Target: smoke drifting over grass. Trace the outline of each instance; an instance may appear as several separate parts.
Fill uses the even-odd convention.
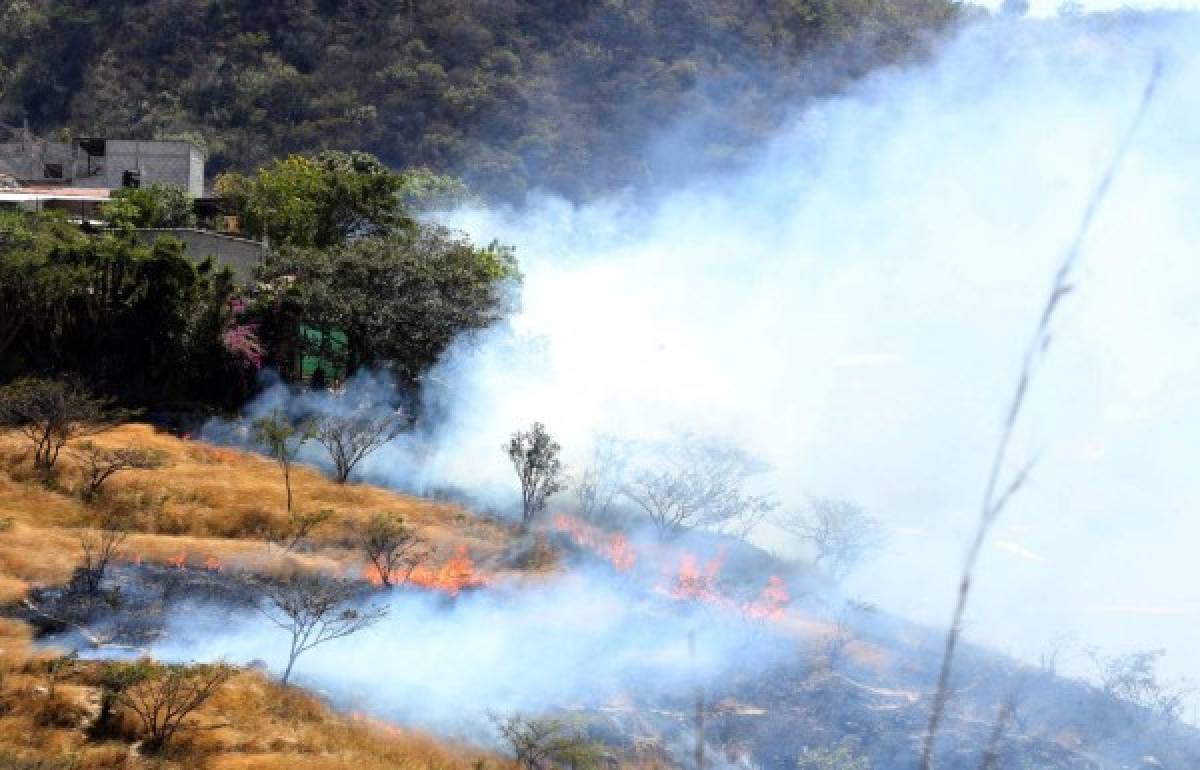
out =
[[[545,585],[496,587],[459,596],[452,604],[442,595],[399,591],[391,594],[386,621],[358,635],[317,648],[301,657],[296,668],[298,682],[329,691],[342,706],[366,710],[407,724],[488,740],[487,714],[595,705],[624,692],[673,691],[685,695],[697,683],[710,681],[736,663],[753,659],[762,667],[781,659],[787,647],[766,632],[764,624],[704,606],[637,592],[607,576],[578,571],[568,578]],[[233,619],[201,610],[183,615],[155,654],[172,659],[211,659],[223,657],[240,662],[263,660],[277,673],[287,641],[252,615]],[[689,632],[699,633],[694,655],[689,648]],[[215,619],[220,628],[205,625]]]
[[[763,457],[774,469],[760,481],[788,506],[814,494],[858,500],[891,529],[890,550],[851,582],[849,590],[925,622],[943,624],[1012,378],[1057,260],[1073,235],[1083,206],[1131,117],[1155,56],[1165,61],[1160,98],[1149,113],[1088,239],[1079,285],[1059,321],[1053,349],[1019,430],[1016,456],[1039,457],[1031,482],[1005,515],[982,562],[968,623],[968,637],[1032,658],[1064,635],[1114,651],[1167,647],[1166,669],[1183,674],[1200,664],[1193,565],[1200,480],[1193,457],[1200,430],[1200,358],[1193,350],[1200,324],[1195,249],[1200,240],[1200,23],[1191,15],[1117,16],[1079,20],[987,23],[966,29],[924,67],[879,74],[849,94],[803,111],[748,172],[677,190],[646,209],[614,200],[579,207],[547,197],[520,211],[462,211],[451,220],[475,236],[515,244],[526,276],[522,310],[510,326],[459,346],[429,378],[425,427],[363,462],[364,476],[418,491],[455,486],[499,508],[515,501],[515,480],[500,447],[511,431],[545,421],[578,471],[598,431],[636,439],[659,439],[682,427],[729,437]],[[382,687],[455,686],[433,666],[416,671],[390,652],[368,675]],[[496,606],[480,599],[476,639],[484,671],[490,643],[522,648],[522,640],[484,634]],[[420,651],[441,632],[433,611],[414,626]],[[520,683],[498,675],[476,683],[497,700]],[[774,550],[794,548],[780,533],[764,527],[755,539]],[[310,670],[343,673],[331,646],[329,657],[305,661]],[[592,650],[586,633],[563,643]],[[620,653],[598,665],[624,666]]]
[[[1192,622],[1093,612],[1098,597],[1119,597],[1120,606],[1189,606],[1193,589],[1178,577],[1197,537],[1189,510],[1200,490],[1189,450],[1200,430],[1200,410],[1190,395],[1200,381],[1200,360],[1189,352],[1198,326],[1197,272],[1190,257],[1200,231],[1194,212],[1200,193],[1195,137],[1200,126],[1198,28],[1195,17],[1175,15],[981,25],[967,30],[925,68],[882,74],[851,94],[800,113],[750,173],[675,192],[651,210],[626,210],[618,203],[579,207],[548,199],[532,210],[464,212],[456,224],[516,244],[528,277],[515,335],[527,344],[485,345],[452,358],[440,375],[453,402],[440,453],[449,474],[505,486],[507,470],[494,447],[508,429],[540,418],[571,448],[586,447],[594,430],[635,437],[660,436],[677,424],[730,436],[762,455],[776,469],[765,481],[792,504],[806,492],[856,499],[893,528],[892,550],[852,584],[854,590],[928,622],[944,623],[986,465],[1028,331],[1091,191],[1131,117],[1156,55],[1165,57],[1161,99],[1149,113],[1092,231],[1077,291],[1058,324],[1054,348],[1019,434],[1017,458],[1038,456],[1034,478],[1002,522],[984,564],[969,626],[973,637],[1032,656],[1061,633],[1117,649],[1167,645],[1175,671],[1194,670],[1197,632]],[[759,542],[784,549],[783,540],[763,530]]]

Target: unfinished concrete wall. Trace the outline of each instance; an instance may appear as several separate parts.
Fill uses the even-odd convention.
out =
[[[204,195],[205,156],[195,145],[184,141],[110,140],[91,142],[103,147],[103,155],[89,155],[79,143],[29,142],[0,143],[0,172],[33,183],[61,183],[77,187],[117,189],[122,186],[124,172],[139,170],[142,184],[160,183],[169,184],[185,189],[195,198]]]
[[[185,255],[195,263],[211,256],[218,267],[230,267],[239,283],[247,283],[253,280],[254,269],[265,257],[265,246],[261,242],[195,229],[173,228],[140,229],[135,232],[144,243],[153,244],[159,237],[168,236],[183,242],[186,248]]]
[[[203,196],[203,157],[192,143],[177,141],[107,140],[103,175],[94,178],[104,180],[94,185],[90,182],[85,186],[121,187],[124,173],[135,170],[140,172],[142,184],[160,183],[169,184],[185,189],[194,197]]]
[[[47,142],[14,142],[0,144],[0,172],[22,180],[43,181],[56,183],[68,181],[75,175],[75,148],[70,144]]]

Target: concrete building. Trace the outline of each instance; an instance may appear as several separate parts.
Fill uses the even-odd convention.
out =
[[[0,143],[0,174],[10,175],[24,185],[35,186],[61,185],[72,188],[115,189],[133,184],[165,183],[185,189],[195,198],[204,197],[205,157],[202,151],[192,143],[184,141],[154,141],[83,138],[68,143],[34,140]]]
[[[265,256],[265,243],[205,230],[190,228],[173,228],[151,229],[147,228],[135,230],[139,239],[150,246],[162,236],[168,236],[184,242],[186,256],[196,263],[210,257],[218,268],[229,267],[238,283],[245,284],[253,280],[255,269]]]
[[[0,144],[0,207],[13,207],[33,213],[59,211],[78,224],[101,228],[107,226],[103,209],[112,192],[122,188],[157,183],[183,188],[191,195],[203,228],[142,229],[135,232],[143,242],[151,244],[164,234],[183,241],[186,255],[197,263],[211,257],[218,267],[230,267],[240,283],[251,282],[255,267],[265,258],[266,244],[236,236],[237,217],[227,216],[222,200],[204,197],[205,155],[193,144],[182,141],[150,141],[91,138],[62,143],[31,140]]]

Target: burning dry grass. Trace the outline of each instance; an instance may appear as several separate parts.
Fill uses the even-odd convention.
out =
[[[287,524],[284,490],[278,468],[268,459],[251,453],[180,439],[143,424],[126,424],[91,439],[96,445],[112,448],[132,446],[161,452],[166,464],[159,470],[127,471],[110,478],[96,507],[120,507],[129,512],[136,532],[123,549],[129,555],[156,562],[196,566],[236,564],[249,569],[267,570],[296,565],[328,571],[359,571],[363,557],[355,550],[355,538],[372,514],[385,511],[401,515],[446,558],[465,551],[474,562],[495,567],[513,534],[501,524],[479,519],[458,506],[406,496],[373,486],[335,483],[313,468],[299,466],[292,472],[297,509],[306,512],[327,510],[331,517],[311,534],[311,552],[284,556],[267,545],[267,536]],[[30,584],[65,581],[77,563],[79,527],[88,523],[95,509],[82,504],[76,492],[79,475],[69,451],[62,454],[55,482],[49,486],[33,481],[20,436],[0,436],[0,541],[0,602],[19,598]]]
[[[79,473],[69,452],[62,453],[56,478],[48,485],[33,477],[20,437],[0,434],[0,602],[17,602],[33,585],[65,583],[80,562],[80,534],[100,510],[118,507],[130,514],[134,531],[121,549],[121,558],[212,569],[230,565],[261,572],[302,568],[360,575],[364,557],[354,546],[355,535],[374,512],[399,513],[439,550],[439,562],[465,555],[484,564],[497,564],[512,535],[504,526],[479,519],[457,506],[412,498],[371,486],[337,485],[312,468],[297,468],[292,476],[299,510],[330,510],[332,516],[310,537],[312,548],[285,555],[278,546],[270,546],[265,535],[287,521],[283,486],[277,466],[258,455],[175,438],[140,424],[129,424],[91,438],[103,447],[133,446],[162,452],[166,465],[154,471],[131,471],[111,477],[97,502],[85,506],[78,493]],[[123,740],[95,741],[86,733],[101,703],[97,663],[76,663],[68,676],[51,682],[47,665],[57,654],[34,649],[28,625],[0,617],[0,767],[73,768],[209,768],[223,770],[420,768],[426,770],[510,767],[500,757],[358,717],[339,715],[314,696],[275,684],[257,671],[242,671],[193,717],[196,728],[183,733],[167,757],[142,757],[136,748],[136,725],[130,720]]]

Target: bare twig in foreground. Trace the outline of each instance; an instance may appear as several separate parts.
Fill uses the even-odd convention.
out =
[[[982,503],[979,523],[966,557],[960,581],[957,600],[945,641],[942,660],[923,745],[920,770],[931,770],[936,739],[945,710],[956,647],[961,634],[975,566],[991,528],[1007,504],[1027,479],[1029,466],[1023,466],[1008,483],[1001,484],[1001,477],[1007,464],[1011,441],[1031,383],[1051,343],[1051,322],[1064,297],[1073,290],[1073,273],[1081,254],[1083,242],[1153,98],[1162,69],[1162,60],[1156,60],[1146,84],[1132,122],[1087,204],[1079,228],[1056,273],[1029,347],[1025,353],[1012,400],[1007,411],[992,463]]]

